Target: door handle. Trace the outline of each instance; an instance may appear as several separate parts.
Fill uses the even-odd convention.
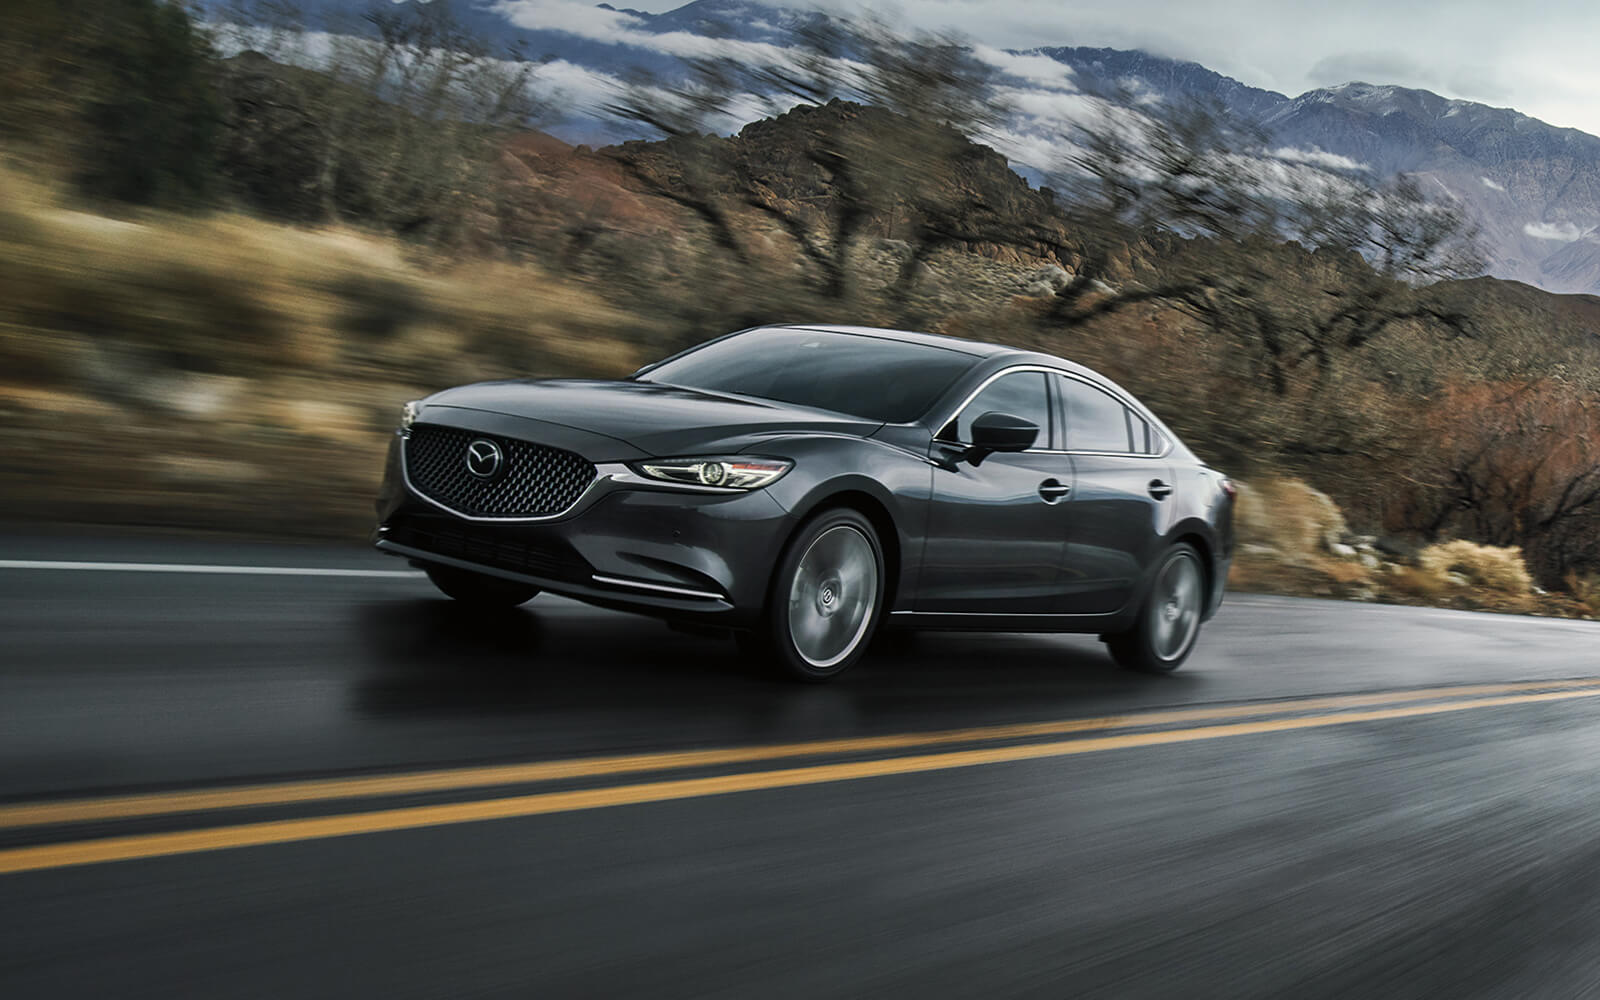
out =
[[[1040,484],[1038,491],[1042,499],[1047,503],[1055,503],[1067,496],[1071,491],[1071,486],[1052,478],[1044,481]]]
[[[1148,490],[1150,496],[1159,501],[1164,500],[1172,494],[1173,490],[1172,486],[1159,479],[1155,479],[1149,483]]]

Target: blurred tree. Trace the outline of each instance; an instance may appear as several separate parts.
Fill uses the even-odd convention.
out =
[[[665,140],[656,148],[648,150],[643,142],[628,142],[610,150],[611,158],[650,193],[669,200],[693,213],[709,230],[714,242],[743,266],[751,261],[733,225],[726,181],[735,173],[735,161],[729,144],[717,140],[714,132],[731,122],[731,104],[746,71],[731,58],[696,58],[687,61],[685,78],[674,86],[662,86],[643,73],[634,77],[616,101],[603,107],[605,112],[624,122],[645,127]]]
[[[246,0],[235,15],[225,44],[241,53],[228,61],[224,87],[229,103],[229,136],[223,152],[224,170],[256,208],[289,217],[358,220],[426,242],[457,242],[479,227],[493,227],[501,194],[500,154],[507,131],[528,126],[540,109],[531,87],[533,66],[514,52],[497,53],[459,21],[447,0],[423,4],[374,3],[359,20],[312,25],[296,5],[285,0]]]
[[[1247,352],[1278,395],[1289,394],[1292,382],[1308,364],[1314,379],[1326,379],[1338,353],[1360,349],[1398,323],[1421,321],[1444,327],[1452,336],[1469,333],[1467,313],[1415,293],[1417,284],[1477,273],[1483,268],[1475,229],[1454,205],[1429,202],[1409,176],[1380,187],[1359,172],[1322,169],[1273,157],[1262,134],[1203,104],[1143,106],[1125,97],[1102,100],[1099,118],[1072,125],[1059,144],[1065,153],[1052,178],[1075,238],[1061,252],[1076,259],[1075,275],[1057,291],[1049,322],[1065,328],[1143,302],[1160,301],[1180,307]],[[1292,240],[1331,258],[1321,296],[1274,295],[1277,278],[1271,247]],[[1139,269],[1135,250],[1159,247],[1160,266]]]
[[[1525,549],[1529,567],[1545,586],[1555,587],[1569,574],[1600,570],[1600,401],[1558,378],[1543,378],[1504,382],[1454,382],[1430,402],[1422,416],[1428,440],[1394,498],[1393,514],[1419,528],[1426,538],[1465,537],[1496,545],[1519,545]]]
[[[680,82],[638,79],[606,110],[621,121],[644,125],[668,140],[663,150],[627,143],[615,155],[636,179],[694,212],[710,227],[715,242],[742,262],[749,260],[733,223],[736,210],[753,209],[776,223],[795,243],[826,297],[837,300],[851,296],[856,244],[874,220],[905,233],[912,247],[901,284],[908,283],[921,263],[942,245],[996,239],[995,212],[958,181],[963,167],[987,152],[969,141],[997,123],[1004,114],[989,86],[990,71],[959,38],[940,34],[901,35],[882,22],[817,16],[797,31],[797,42],[776,61],[752,64],[730,56],[694,60]],[[773,174],[773,164],[714,138],[758,111],[800,113],[827,106],[838,113],[804,115],[804,158],[816,181],[817,197],[800,200],[785,195],[797,186],[795,176]],[[759,146],[761,122],[741,132]],[[739,100],[761,102],[754,107],[735,106]],[[871,109],[860,114],[844,101]]]
[[[0,130],[12,141],[70,175],[84,192],[94,197],[134,203],[183,203],[203,199],[213,187],[218,116],[209,43],[182,4],[165,0],[15,0],[6,15],[7,30],[0,44]]]
[[[936,34],[900,35],[883,21],[818,20],[801,33],[802,44],[789,63],[759,70],[756,78],[774,86],[776,94],[815,107],[826,98],[849,100],[877,109],[868,122],[857,124],[842,116],[819,116],[805,155],[827,178],[832,193],[821,234],[814,232],[804,214],[778,197],[772,179],[747,168],[740,174],[746,202],[774,219],[788,232],[823,276],[823,292],[838,299],[849,294],[855,244],[870,219],[886,217],[909,238],[910,247],[895,291],[901,298],[922,264],[939,248],[955,243],[995,240],[1000,218],[961,178],[963,170],[987,151],[973,142],[1001,122],[1005,111],[990,87],[991,69],[957,36]]]

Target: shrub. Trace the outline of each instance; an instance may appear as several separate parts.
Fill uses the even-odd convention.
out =
[[[1600,613],[1600,574],[1581,575],[1574,571],[1570,571],[1563,577],[1567,588],[1574,598],[1586,605],[1592,613]]]
[[[1271,546],[1288,558],[1303,560],[1323,552],[1347,530],[1345,519],[1335,503],[1326,495],[1297,479],[1264,479],[1241,487],[1236,516],[1240,539],[1244,542]]]
[[[1465,577],[1474,585],[1513,596],[1525,596],[1531,592],[1532,580],[1524,562],[1522,548],[1481,545],[1467,540],[1455,540],[1427,547],[1418,556],[1418,565],[1423,572],[1441,582],[1446,581],[1449,574],[1456,573]]]
[[[219,109],[212,82],[212,52],[208,41],[183,4],[169,0],[11,0],[17,9],[7,8],[5,37],[0,38],[0,132],[66,169],[81,190],[96,198],[142,204],[202,201],[213,185]]]
[[[1386,580],[1386,588],[1393,592],[1410,596],[1431,603],[1436,601],[1450,589],[1448,581],[1418,568],[1406,566],[1397,568]]]

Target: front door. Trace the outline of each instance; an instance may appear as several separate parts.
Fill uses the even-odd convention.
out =
[[[941,433],[931,447],[933,460],[931,505],[916,611],[938,613],[1005,614],[1058,613],[1063,610],[1062,575],[1068,501],[1073,485],[1072,463],[1065,455],[1050,452],[1052,419],[1045,373],[1034,371],[1007,373],[985,387]],[[976,464],[960,455],[970,439],[971,423],[986,412],[1006,413],[1038,424],[1041,433],[1033,451],[989,454]]]

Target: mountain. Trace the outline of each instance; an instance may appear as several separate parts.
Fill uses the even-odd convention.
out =
[[[1073,68],[1078,84],[1095,90],[1121,86],[1140,99],[1200,99],[1218,102],[1232,113],[1263,128],[1276,146],[1341,156],[1384,180],[1405,172],[1424,180],[1424,190],[1455,202],[1480,226],[1490,274],[1560,292],[1600,293],[1600,142],[1600,138],[1574,129],[1558,128],[1513,110],[1446,98],[1428,91],[1358,82],[1309,91],[1295,98],[1248,86],[1196,64],[1135,51],[1083,48],[1033,49]]]
[[[1572,129],[1560,129],[1512,110],[1444,98],[1427,91],[1354,83],[1308,92],[1269,111],[1257,120],[1285,145],[1318,148],[1350,158],[1383,177],[1405,172],[1430,180],[1481,224],[1491,273],[1560,292],[1600,292],[1600,255],[1584,236],[1600,224],[1600,138]]]
[[[1233,112],[1252,120],[1259,119],[1289,100],[1284,94],[1249,86],[1194,63],[1156,56],[1141,51],[1083,47],[1043,47],[1022,53],[1046,56],[1071,68],[1080,84],[1088,84],[1098,89],[1114,88],[1119,84],[1130,86],[1136,97],[1147,94],[1169,99],[1175,97],[1218,102]]]
[[[1402,173],[1417,175],[1436,196],[1457,202],[1481,227],[1490,273],[1557,292],[1600,292],[1600,139],[1574,129],[1558,128],[1510,109],[1445,98],[1429,91],[1353,82],[1292,97],[1239,82],[1197,64],[1136,51],[1077,47],[1043,47],[1016,54],[1043,56],[1069,67],[1079,89],[1127,93],[1132,100],[1204,99],[1265,130],[1276,147],[1341,158],[1365,168],[1381,181]],[[632,136],[596,111],[620,82],[643,72],[668,80],[684,74],[688,58],[705,52],[709,41],[784,47],[793,43],[800,28],[826,16],[812,8],[746,0],[699,0],[657,15],[607,4],[550,8],[509,0],[430,0],[445,4],[477,35],[545,64],[541,72],[572,110],[550,130],[571,142],[609,143]],[[362,12],[372,9],[375,0],[310,0],[312,25],[338,30],[338,25],[359,26]],[[1019,143],[1012,166],[1036,181],[1041,167]],[[235,0],[204,0],[213,19],[223,19]]]
[[[1542,280],[1534,283],[1544,287],[1570,289],[1576,291],[1593,286],[1593,276],[1600,272],[1600,230],[1591,230],[1579,239],[1569,242],[1557,252],[1544,259],[1540,266]]]
[[[1103,92],[1122,89],[1138,100],[1204,100],[1220,103],[1227,111],[1262,128],[1277,147],[1343,157],[1383,180],[1405,172],[1424,181],[1424,191],[1455,202],[1479,225],[1489,274],[1564,293],[1600,293],[1600,138],[1575,129],[1555,127],[1514,110],[1446,98],[1428,91],[1356,82],[1310,91],[1294,98],[1246,85],[1194,63],[1137,52],[1097,48],[1042,48],[1031,51],[1070,66],[1080,87]]]

